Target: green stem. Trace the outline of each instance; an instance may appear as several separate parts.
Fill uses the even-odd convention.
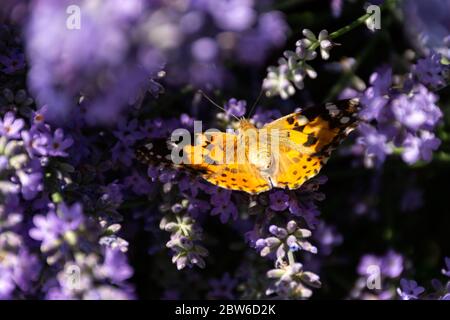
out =
[[[367,13],[365,14],[354,21],[348,25],[343,27],[332,33],[329,36],[330,39],[334,39],[352,30],[362,24],[366,22],[366,20],[370,18],[373,14],[374,13]]]
[[[361,16],[351,23],[329,34],[329,39],[335,39],[343,35],[357,27],[366,22],[375,12],[371,13],[367,13]],[[397,0],[389,0],[391,1],[387,1],[380,7],[380,11],[384,11],[387,7],[391,7],[394,6]],[[314,50],[320,45],[319,41],[317,41],[312,44],[311,45],[309,49]]]
[[[295,264],[295,258],[292,251],[290,249],[287,254],[288,256],[289,265],[292,266]]]

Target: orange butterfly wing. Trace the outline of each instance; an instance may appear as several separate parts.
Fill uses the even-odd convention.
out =
[[[199,137],[200,143],[196,145],[185,146],[184,151],[188,156],[188,162],[186,166],[195,172],[196,170],[206,180],[211,183],[224,188],[233,190],[244,191],[251,194],[256,194],[270,189],[271,187],[268,180],[261,175],[257,168],[247,162],[243,163],[239,163],[234,159],[226,159],[227,155],[236,155],[237,135],[220,132],[215,132],[208,134],[204,134]],[[198,159],[194,159],[196,151]]]
[[[278,129],[280,137],[280,150],[277,155],[278,169],[272,179],[272,183],[277,187],[293,189],[297,189],[306,181],[318,174],[321,169],[328,159],[331,153],[339,144],[356,126],[358,121],[357,114],[359,107],[359,102],[355,99],[339,101],[336,103],[328,103],[324,105],[310,108],[303,111],[294,113],[273,121],[265,126],[268,130]]]

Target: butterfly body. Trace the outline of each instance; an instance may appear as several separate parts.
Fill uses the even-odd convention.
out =
[[[237,132],[205,132],[198,136],[195,143],[184,146],[182,150],[186,160],[183,164],[176,166],[181,169],[185,168],[192,172],[196,172],[206,180],[214,184],[227,189],[243,191],[252,194],[256,194],[275,188],[297,189],[306,181],[318,174],[320,170],[327,161],[331,153],[339,144],[356,126],[358,122],[357,114],[359,107],[359,102],[355,99],[351,99],[309,108],[302,111],[293,113],[269,123],[260,128],[256,128],[249,120],[241,119],[238,124]]]

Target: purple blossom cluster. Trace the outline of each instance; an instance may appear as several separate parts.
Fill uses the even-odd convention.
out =
[[[75,144],[73,138],[61,128],[54,129],[47,121],[48,108],[45,106],[33,111],[33,102],[26,99],[23,90],[17,93],[15,99],[5,99],[11,103],[1,105],[0,133],[0,252],[2,256],[0,290],[0,299],[32,297],[52,299],[126,299],[134,297],[133,288],[125,282],[133,273],[124,253],[127,249],[127,242],[115,234],[121,227],[110,222],[98,211],[96,216],[92,216],[86,212],[79,201],[69,205],[66,200],[74,186],[72,174],[74,170],[68,159]],[[113,194],[113,184],[100,191],[98,204],[111,209],[120,205],[120,199]],[[12,91],[5,90],[4,94],[6,98],[13,97]]]
[[[398,279],[401,275],[405,266],[405,259],[402,255],[395,251],[389,250],[384,255],[380,256],[372,254],[367,254],[362,257],[358,265],[357,270],[359,277],[356,281],[354,286],[350,294],[351,298],[356,299],[366,299],[389,300],[395,298],[395,284],[393,280]]]
[[[447,279],[443,282],[437,279],[433,279],[431,282],[432,292],[426,292],[426,289],[418,284],[417,281],[404,278],[401,278],[400,285],[397,289],[397,293],[399,298],[403,300],[450,300],[450,280],[448,280],[450,267],[450,258],[446,257],[445,260],[445,268],[442,269],[442,273]]]
[[[414,69],[416,77],[407,76],[401,89],[392,89],[396,85],[393,81],[392,70],[386,67],[381,69],[373,74],[370,79],[370,85],[361,96],[361,102],[364,107],[360,115],[366,122],[359,127],[360,135],[354,148],[354,153],[364,155],[364,162],[366,166],[371,167],[381,165],[385,160],[387,155],[395,153],[400,154],[403,161],[409,164],[413,164],[421,160],[427,162],[431,161],[433,151],[437,150],[441,143],[434,132],[442,117],[442,112],[436,104],[438,97],[424,85],[437,85],[442,82],[441,73],[444,67],[436,60],[436,56],[432,56],[420,60]],[[425,61],[434,61],[429,64]]]
[[[147,91],[156,97],[163,88],[158,82],[166,73],[168,84],[177,86],[189,83],[197,87],[218,88],[225,86],[231,75],[222,64],[234,57],[239,64],[261,65],[272,49],[283,45],[287,37],[288,27],[282,14],[276,11],[266,11],[255,1],[240,1],[216,0],[173,2],[132,0],[125,2],[116,0],[89,5],[88,1],[79,0],[75,1],[32,1],[29,10],[30,14],[27,29],[27,53],[30,57],[30,69],[28,76],[30,87],[38,102],[50,106],[52,120],[69,120],[82,109],[84,119],[89,124],[107,124],[118,118],[125,109],[141,101]],[[74,10],[66,12],[66,7]]]

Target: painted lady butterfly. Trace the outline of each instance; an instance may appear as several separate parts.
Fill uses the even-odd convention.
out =
[[[306,181],[317,175],[329,158],[331,153],[340,143],[358,124],[359,99],[349,99],[313,107],[287,115],[265,125],[259,130],[249,121],[245,119],[240,120],[237,133],[221,132],[202,133],[197,137],[200,143],[186,145],[181,149],[186,162],[172,166],[201,176],[211,183],[227,189],[244,191],[251,194],[257,194],[271,189],[275,187],[280,188],[297,189]],[[136,154],[140,161],[155,165],[171,163],[167,156],[170,151],[165,143],[153,141],[148,145],[137,149]]]

